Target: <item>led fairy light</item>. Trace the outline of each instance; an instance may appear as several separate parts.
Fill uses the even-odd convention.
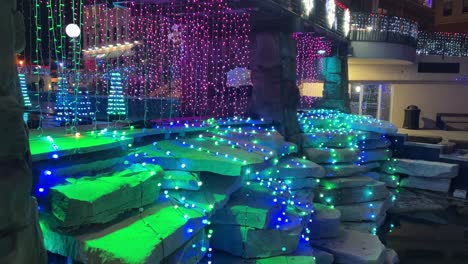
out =
[[[303,6],[304,6],[305,16],[309,16],[314,7],[314,1],[316,0],[302,0]]]
[[[27,88],[26,83],[25,75],[23,73],[19,73],[18,76],[20,84],[21,91],[23,100],[24,107],[28,108],[32,107],[32,105],[29,97]]]
[[[111,72],[110,75],[110,93],[108,97],[108,102],[107,113],[108,115],[125,116],[127,111],[123,92],[122,81],[121,74],[117,72]]]
[[[344,11],[343,26],[343,31],[345,36],[348,36],[351,28],[351,14],[349,9],[347,9]]]
[[[336,5],[335,0],[328,0],[326,1],[327,23],[328,27],[331,29],[335,26],[336,18]]]

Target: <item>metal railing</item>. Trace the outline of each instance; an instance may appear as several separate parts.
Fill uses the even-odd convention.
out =
[[[439,55],[461,57],[468,57],[468,34],[464,33],[458,33],[436,32],[420,32],[419,35],[417,49],[417,54],[434,55]]]
[[[351,27],[349,38],[352,41],[370,41],[394,43],[403,44],[415,47],[417,46],[418,34],[418,23],[412,20],[404,18],[392,16],[388,16],[379,14],[368,13],[352,12]]]

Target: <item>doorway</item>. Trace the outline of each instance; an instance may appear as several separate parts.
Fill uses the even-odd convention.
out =
[[[391,85],[387,84],[369,84],[351,83],[350,86],[350,106],[352,114],[363,115],[368,115],[381,120],[385,120],[389,121],[390,117],[391,103]]]

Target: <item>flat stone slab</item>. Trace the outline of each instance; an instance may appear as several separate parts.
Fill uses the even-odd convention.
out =
[[[346,230],[351,230],[364,233],[371,234],[375,235],[380,227],[385,223],[386,218],[386,214],[384,214],[377,217],[377,221],[373,222],[342,222],[342,228]]]
[[[358,187],[352,188],[332,189],[328,190],[322,187],[315,196],[315,201],[318,202],[329,205],[341,205],[348,204],[361,203],[379,200],[385,199],[389,193],[386,187],[385,183],[376,181],[365,186]]]
[[[364,117],[360,120],[354,120],[356,121],[350,123],[350,127],[357,130],[367,131],[376,133],[381,134],[395,134],[398,132],[398,128],[393,124],[387,121],[383,120],[378,120],[372,117]]]
[[[392,206],[391,197],[390,194],[385,200],[381,200],[363,203],[352,204],[344,205],[339,205],[334,207],[341,212],[341,217],[342,221],[354,222],[369,221],[375,222],[379,220],[379,216],[384,215],[388,209]]]
[[[330,253],[334,255],[335,259],[335,263],[346,264],[350,263],[357,264],[383,264],[385,259],[385,246],[379,241],[378,237],[373,235],[349,230],[343,230],[338,238],[333,239],[311,240],[310,243],[312,246]]]
[[[187,208],[192,208],[204,211],[207,217],[211,217],[214,212],[226,206],[229,200],[233,195],[237,191],[241,188],[241,182],[240,178],[208,173],[202,173],[200,177],[202,184],[198,191],[183,190],[183,189],[169,191],[168,193],[162,193],[160,199],[168,197],[176,203]]]
[[[227,139],[235,140],[239,140],[244,142],[248,142],[256,145],[260,148],[263,146],[265,146],[275,150],[279,155],[289,155],[297,152],[298,148],[295,144],[285,141],[283,136],[277,131],[273,128],[253,127],[227,127],[216,130],[209,131],[211,133]]]
[[[314,195],[315,189],[300,189],[294,191],[294,199],[296,202],[296,206],[298,206],[304,210],[309,209],[309,210],[313,208]]]
[[[392,152],[388,149],[375,149],[373,150],[363,150],[362,149],[360,158],[361,157],[360,161],[363,163],[366,163],[380,161],[385,161],[389,160],[392,156]]]
[[[287,180],[303,178],[323,178],[325,175],[325,171],[323,167],[315,163],[308,160],[299,158],[291,157],[287,157],[279,160],[277,165],[271,166],[263,170],[247,174],[242,177],[245,180],[265,180],[273,178],[274,179]]]
[[[327,148],[305,148],[303,151],[304,156],[309,160],[320,164],[324,164],[347,163],[352,163],[358,161],[358,157],[360,156],[360,152],[358,148],[345,148],[341,149]]]
[[[317,178],[323,178],[325,175],[325,171],[323,167],[311,161],[305,159],[297,158],[291,158],[287,157],[289,158],[284,158],[279,161],[278,165],[279,175],[280,179],[283,179],[287,177],[302,178],[306,178],[310,177]]]
[[[336,164],[334,165],[324,165],[326,178],[327,177],[347,177],[359,174],[362,174],[369,171],[371,169],[367,166],[354,164]]]
[[[329,178],[323,179],[319,182],[321,187],[329,190],[333,189],[350,188],[366,186],[367,185],[375,182],[375,180],[369,177],[361,175],[357,175],[359,176],[353,176],[341,178]]]
[[[200,262],[205,256],[208,252],[209,247],[209,239],[206,234],[204,228],[194,236],[181,247],[169,256],[165,258],[162,262],[163,263],[191,264],[196,264]]]
[[[446,163],[426,161],[422,160],[398,159],[394,159],[394,160],[386,162],[382,165],[382,170],[387,173],[392,174],[396,173],[419,177],[438,178],[453,178],[458,176],[459,165]]]
[[[128,157],[131,159],[136,159],[138,162],[141,156],[144,162],[158,164],[166,170],[177,170],[197,172],[210,172],[230,176],[240,176],[251,172],[260,171],[272,164],[272,162],[277,156],[275,152],[267,148],[249,151],[247,147],[241,146],[237,146],[232,142],[230,144],[225,141],[212,140],[206,137],[192,139],[159,141],[153,144],[142,147],[138,149],[139,153]]]
[[[440,192],[448,193],[450,189],[451,183],[451,179],[449,178],[439,178],[439,179],[420,177],[416,177],[410,176],[410,177],[402,179],[400,185],[403,187],[420,189],[433,191]]]
[[[338,236],[340,231],[341,219],[341,214],[339,210],[330,207],[322,204],[316,203],[314,205],[314,211],[312,215],[312,221],[308,223],[309,237],[310,239],[314,239],[333,238]]]
[[[155,201],[158,195],[164,172],[160,166],[154,165],[140,166],[142,165],[133,165],[122,171],[107,176],[87,177],[76,179],[68,179],[69,183],[52,187],[50,191],[52,213],[59,221],[61,227],[76,227],[89,224],[102,223],[108,222],[116,218],[121,214],[133,209],[142,207]]]
[[[408,213],[420,211],[442,211],[446,209],[449,205],[448,201],[441,199],[435,198],[431,196],[423,194],[422,191],[414,192],[413,190],[404,188],[400,188],[399,193],[395,193],[396,199],[393,207],[389,209],[389,212],[396,213]]]
[[[334,259],[333,255],[321,250],[313,248],[305,242],[300,242],[296,250],[292,253],[284,256],[280,256],[268,258],[254,259],[246,259],[234,256],[224,252],[220,251],[214,251],[211,257],[206,257],[199,263],[204,264],[212,263],[229,264],[283,264],[287,263],[302,264],[332,264]]]
[[[245,190],[242,190],[234,193],[228,203],[222,208],[218,209],[211,219],[212,224],[235,225],[263,229],[271,227],[273,218],[275,218],[285,210],[285,206],[281,203],[273,203],[273,196],[267,196],[263,193],[257,193],[253,191],[250,192]]]
[[[306,133],[302,134],[302,140],[303,148],[322,148],[326,147],[333,148],[349,148],[354,147],[360,137],[364,135],[358,132],[352,133],[345,133],[337,131],[331,131],[329,132],[322,132]]]
[[[176,189],[174,190],[182,189],[196,191],[194,190],[199,190],[202,183],[200,180],[199,173],[183,171],[165,171],[164,177],[161,188],[164,189]]]
[[[385,138],[382,138],[378,139],[371,139],[361,140],[357,142],[359,149],[363,150],[382,149],[387,149],[391,144],[390,140],[389,140]]]
[[[398,175],[391,175],[386,173],[380,172],[376,172],[372,171],[374,172],[369,172],[365,174],[364,175],[372,178],[379,181],[384,182],[387,186],[388,187],[392,188],[396,188],[399,186],[400,178]]]
[[[321,179],[315,178],[298,178],[288,177],[281,181],[284,182],[291,190],[310,189],[314,189],[318,187],[320,180]]]
[[[213,234],[211,242],[213,248],[227,252],[235,256],[245,258],[266,258],[289,254],[295,251],[298,245],[303,227],[303,224],[298,215],[293,215],[289,213],[281,219],[281,224],[279,229],[256,229],[248,227],[232,225],[220,225],[212,224]]]
[[[158,263],[175,252],[188,241],[204,227],[203,220],[206,216],[198,210],[181,207],[175,209],[173,203],[167,202],[161,202],[144,210],[141,215],[136,215],[105,227],[97,229],[82,230],[77,234],[69,235],[55,231],[49,226],[50,220],[43,217],[40,222],[46,248],[51,252],[65,256],[70,256],[73,260],[85,263],[123,263],[127,264]]]

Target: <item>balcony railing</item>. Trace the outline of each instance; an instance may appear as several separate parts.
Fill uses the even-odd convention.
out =
[[[433,55],[456,56],[459,57],[468,57],[468,34],[460,33],[434,32],[420,32],[418,40],[417,51],[418,54]]]
[[[349,37],[351,41],[370,41],[403,44],[415,47],[417,46],[418,32],[418,23],[409,19],[399,17],[376,14],[353,12],[351,22],[351,28]]]

